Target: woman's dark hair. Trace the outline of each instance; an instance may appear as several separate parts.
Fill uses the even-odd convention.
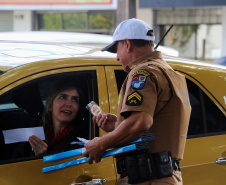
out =
[[[73,130],[77,128],[75,127],[79,127],[79,124],[83,124],[83,111],[82,111],[84,106],[83,103],[83,99],[81,90],[75,81],[69,80],[67,80],[63,79],[65,80],[60,80],[55,83],[52,87],[49,92],[48,97],[46,101],[46,105],[42,119],[45,132],[49,127],[49,125],[53,122],[52,117],[52,112],[48,110],[53,106],[53,102],[56,97],[59,93],[63,91],[68,90],[76,89],[79,95],[79,109],[77,114],[74,120],[70,123],[72,131]]]

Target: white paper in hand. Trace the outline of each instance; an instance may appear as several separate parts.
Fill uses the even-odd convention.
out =
[[[33,135],[34,135],[43,140],[45,140],[45,136],[44,131],[42,126],[38,127],[26,128],[22,128],[7,130],[2,130],[5,142],[5,144],[8,144],[20,142],[28,142],[28,138]]]

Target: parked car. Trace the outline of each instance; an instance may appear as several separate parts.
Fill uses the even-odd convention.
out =
[[[214,63],[216,64],[225,65],[226,67],[226,56],[224,56],[220,58],[215,60]]]
[[[105,46],[111,43],[112,41],[112,36],[110,35],[98,34],[85,33],[71,32],[63,32],[43,31],[29,31],[25,32],[0,32],[0,40],[5,41],[34,42],[38,42],[59,43],[63,43],[68,45],[79,44],[88,44],[92,45]],[[179,51],[175,49],[168,47],[159,45],[157,49],[167,55],[179,57]]]
[[[5,41],[0,41],[0,71],[1,69],[0,81],[0,184],[9,185],[21,184],[64,185],[88,181],[92,179],[105,179],[107,185],[114,185],[119,177],[116,171],[115,159],[112,157],[103,158],[101,162],[90,165],[86,163],[65,168],[48,173],[42,173],[42,168],[51,165],[57,164],[60,162],[43,163],[42,157],[32,157],[25,155],[21,155],[14,158],[12,154],[25,143],[5,144],[2,131],[11,129],[20,128],[27,124],[29,127],[30,119],[40,114],[42,111],[39,105],[44,105],[48,92],[51,86],[55,81],[64,77],[69,77],[76,80],[82,87],[86,103],[93,101],[99,104],[103,111],[107,113],[117,114],[118,93],[126,75],[120,63],[115,59],[116,55],[105,52],[100,52],[101,47],[95,46],[78,44],[68,45],[66,43]],[[184,185],[225,185],[226,162],[226,67],[179,58],[163,55],[164,59],[177,71],[186,76],[192,109],[184,158],[181,164]],[[92,116],[87,110],[84,116],[84,120],[87,127],[85,138],[90,139],[103,136],[105,132],[93,125],[92,120]],[[77,156],[59,161],[63,162],[82,157]]]

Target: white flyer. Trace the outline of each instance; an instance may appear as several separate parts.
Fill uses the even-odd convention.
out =
[[[28,142],[28,138],[33,135],[34,135],[43,140],[45,140],[45,137],[44,130],[42,126],[39,127],[23,128],[12,129],[8,130],[3,130],[3,137],[4,135],[5,144],[8,144],[20,142]]]

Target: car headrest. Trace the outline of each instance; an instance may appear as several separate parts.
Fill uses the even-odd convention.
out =
[[[23,87],[20,88],[13,92],[12,99],[15,104],[20,108],[24,109],[27,113],[34,114],[38,114],[42,113],[44,108],[40,94],[38,84],[33,84]]]

